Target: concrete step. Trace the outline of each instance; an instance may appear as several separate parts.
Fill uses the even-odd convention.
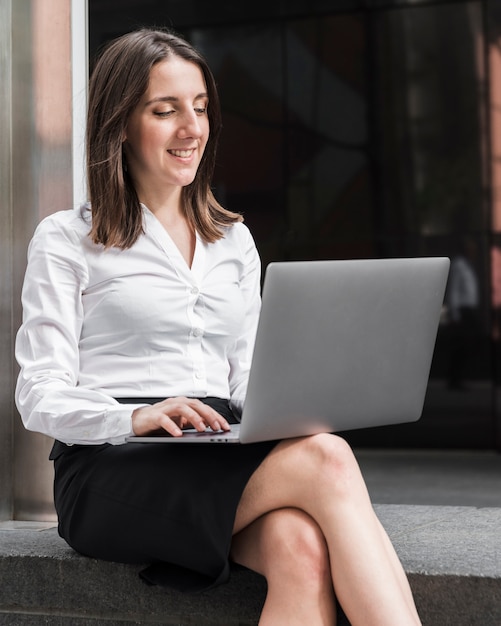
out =
[[[77,555],[58,536],[55,528],[43,523],[0,522],[0,624],[42,624],[79,626],[149,624],[212,626],[249,626],[257,623],[266,588],[263,578],[244,569],[235,570],[229,583],[210,592],[195,594],[184,594],[162,588],[146,586],[138,577],[139,567],[98,561]],[[501,509],[447,506],[375,505],[376,511],[392,540],[408,574],[424,626],[501,626]],[[342,618],[339,625],[348,623]]]

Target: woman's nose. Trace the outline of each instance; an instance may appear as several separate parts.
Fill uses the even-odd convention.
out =
[[[182,122],[179,129],[179,133],[181,137],[190,137],[199,138],[203,133],[201,122],[199,117],[195,111],[187,111],[182,117]]]

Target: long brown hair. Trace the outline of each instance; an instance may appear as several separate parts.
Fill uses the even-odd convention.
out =
[[[189,222],[206,242],[213,242],[224,236],[224,226],[243,220],[240,215],[224,209],[215,199],[210,186],[215,163],[217,146],[222,124],[219,100],[215,80],[205,59],[191,45],[174,33],[162,30],[141,29],[119,37],[106,47],[95,65],[90,81],[86,138],[87,152],[87,172],[89,195],[92,211],[92,226],[90,234],[93,241],[108,247],[128,248],[132,246],[143,231],[142,213],[138,197],[125,165],[122,147],[123,139],[129,118],[147,89],[151,70],[155,64],[173,55],[196,64],[202,71],[206,84],[209,99],[208,114],[210,131],[208,141],[194,181],[182,189],[182,207]]]

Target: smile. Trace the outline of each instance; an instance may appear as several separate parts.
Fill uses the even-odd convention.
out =
[[[174,156],[182,158],[186,158],[190,157],[193,153],[195,149],[189,149],[187,150],[168,150],[168,152]]]

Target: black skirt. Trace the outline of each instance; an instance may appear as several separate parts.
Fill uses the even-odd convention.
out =
[[[203,590],[223,583],[230,577],[229,553],[236,510],[243,491],[251,475],[277,442],[240,445],[224,444],[190,444],[128,443],[121,445],[66,445],[56,441],[51,454],[55,469],[54,491],[59,533],[71,547],[83,555],[111,561],[149,565],[140,574],[146,582],[186,590]],[[226,401],[207,398],[202,400],[210,404],[232,423],[236,421]],[[142,402],[153,402],[157,399],[141,399]]]

